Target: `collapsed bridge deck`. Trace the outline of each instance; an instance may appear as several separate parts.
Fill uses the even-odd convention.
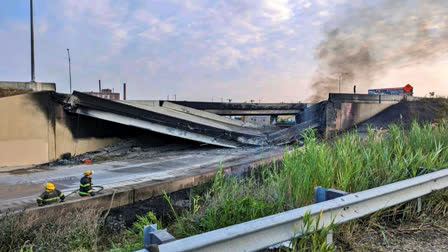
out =
[[[262,126],[231,119],[213,113],[184,106],[165,101],[114,101],[100,98],[80,92],[75,91],[68,101],[66,107],[67,110],[74,113],[99,119],[144,129],[167,135],[214,145],[234,148],[239,146],[248,145],[262,146],[267,145],[279,145],[288,143],[294,140],[295,137],[300,136],[305,127],[315,127],[320,126],[313,123],[308,123],[299,127],[293,127],[287,131],[283,131],[274,126]],[[288,135],[288,137],[278,138],[279,133]],[[302,109],[304,105],[296,104],[298,108]]]

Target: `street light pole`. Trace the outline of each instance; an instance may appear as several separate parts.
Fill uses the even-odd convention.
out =
[[[72,88],[71,73],[71,62],[69,49],[67,48],[68,57],[69,67],[69,74],[70,90],[70,95],[72,92]],[[101,90],[100,91],[101,93]]]
[[[339,93],[341,93],[341,75],[339,75],[339,80],[338,78],[339,82]]]
[[[31,49],[31,82],[35,82],[35,72],[34,55],[34,38],[33,19],[33,0],[30,0],[30,31]]]

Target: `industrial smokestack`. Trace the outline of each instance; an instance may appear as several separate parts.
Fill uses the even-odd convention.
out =
[[[101,93],[102,90],[101,85],[101,80],[99,80],[99,92]]]
[[[126,100],[126,83],[123,83],[123,100]]]

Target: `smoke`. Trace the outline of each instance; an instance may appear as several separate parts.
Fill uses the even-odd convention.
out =
[[[346,12],[330,20],[325,27],[325,39],[318,44],[315,53],[315,58],[318,63],[318,68],[313,77],[311,101],[315,102],[326,99],[329,92],[339,92],[339,85],[342,92],[352,92],[353,85],[366,89],[373,86],[376,80],[385,74],[388,70],[431,63],[448,55],[448,1],[444,0],[387,0],[375,5],[369,4],[365,1],[349,8]],[[403,83],[391,83],[391,85],[404,85],[407,79],[403,77]]]

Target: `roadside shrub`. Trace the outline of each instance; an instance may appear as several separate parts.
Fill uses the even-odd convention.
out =
[[[84,209],[71,209],[60,212],[42,216],[42,215],[20,213],[12,215],[8,214],[0,216],[0,251],[76,251],[96,251],[98,248],[98,235],[100,227],[98,220],[99,220],[100,212],[96,210]]]
[[[308,130],[304,135],[304,148],[295,147],[291,150],[286,150],[282,167],[264,167],[259,174],[241,178],[223,176],[222,171],[218,172],[213,184],[207,193],[197,202],[196,211],[186,211],[182,213],[176,213],[176,220],[168,229],[178,238],[205,232],[299,207],[312,204],[314,199],[314,187],[319,186],[353,192],[360,191],[409,178],[443,168],[448,167],[448,121],[442,121],[436,124],[420,124],[413,122],[408,130],[398,125],[390,125],[387,130],[373,130],[369,128],[367,137],[362,137],[355,132],[349,132],[330,143],[321,141],[317,138],[313,130]],[[430,204],[445,212],[447,203]]]

